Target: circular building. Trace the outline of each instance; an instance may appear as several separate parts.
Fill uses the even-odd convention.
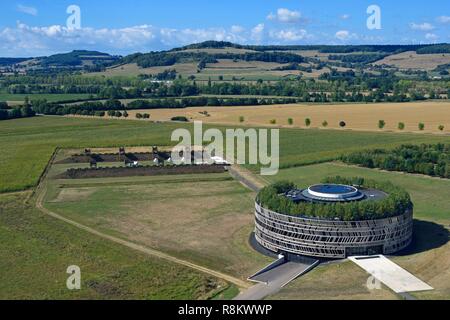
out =
[[[343,258],[356,255],[391,254],[405,248],[411,243],[412,237],[413,215],[413,207],[408,194],[392,186],[390,190],[380,190],[368,187],[357,187],[340,184],[318,184],[305,189],[287,188],[266,188],[261,191],[255,202],[255,239],[263,247],[275,253],[291,254],[317,257],[322,258]]]

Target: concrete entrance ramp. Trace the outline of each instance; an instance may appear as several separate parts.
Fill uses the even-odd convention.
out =
[[[306,273],[315,267],[320,262],[317,260],[311,259],[303,261],[289,261],[284,257],[279,257],[281,258],[268,266],[249,278],[250,281],[258,282],[259,283],[237,296],[234,300],[260,300],[270,295],[278,292],[283,287],[298,277]]]

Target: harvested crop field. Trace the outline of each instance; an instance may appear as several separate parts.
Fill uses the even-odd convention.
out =
[[[430,70],[434,70],[437,66],[450,63],[450,54],[418,54],[413,51],[409,51],[398,54],[391,55],[383,59],[376,62],[375,65],[388,65],[403,69]]]
[[[258,126],[271,126],[271,120],[275,120],[276,126],[305,128],[305,118],[311,118],[311,127],[322,128],[322,122],[327,121],[327,128],[338,129],[340,121],[345,121],[347,129],[367,131],[383,131],[378,128],[378,120],[384,120],[386,124],[383,130],[398,131],[398,122],[404,122],[405,128],[401,131],[435,133],[440,132],[437,126],[444,125],[444,133],[450,132],[450,102],[416,102],[414,103],[395,103],[361,104],[319,105],[290,105],[227,107],[197,107],[182,109],[175,109],[138,110],[130,111],[130,119],[134,119],[136,113],[150,112],[152,120],[167,121],[174,116],[185,116],[191,120],[200,120],[206,123],[236,124]],[[418,123],[424,123],[425,127],[421,132],[418,127]],[[288,118],[293,118],[293,126],[288,125]],[[239,121],[241,116],[245,118],[243,123]],[[200,113],[207,110],[208,116]]]

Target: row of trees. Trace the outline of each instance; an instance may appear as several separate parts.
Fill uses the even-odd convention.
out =
[[[355,221],[386,218],[403,214],[407,210],[413,207],[409,194],[404,190],[389,183],[382,183],[357,177],[349,179],[337,176],[327,178],[322,182],[352,185],[357,185],[361,187],[378,189],[386,192],[388,196],[377,201],[364,201],[332,204],[320,203],[300,202],[296,203],[284,196],[286,192],[297,188],[293,183],[285,181],[276,183],[262,189],[258,195],[257,200],[264,207],[277,212],[291,215],[334,220],[335,219],[346,221]]]
[[[445,178],[450,178],[450,144],[424,144],[420,145],[403,145],[392,150],[378,149],[357,152],[341,156],[341,160],[349,164],[355,164],[370,168],[378,168],[391,171],[399,171],[411,173],[418,173]]]
[[[386,125],[386,122],[383,120],[379,120],[378,123],[378,127],[379,129],[383,129]],[[400,130],[404,130],[405,128],[405,123],[403,122],[399,122],[397,125],[397,129]],[[421,122],[422,123],[418,123],[418,129],[421,131],[425,130],[425,124]],[[437,127],[439,131],[443,131],[445,128],[445,126],[444,125],[440,125]]]
[[[178,99],[172,98],[144,100],[136,100],[129,103],[128,102],[127,109],[145,109],[168,108],[181,108],[199,106],[246,106],[261,105],[284,104],[289,104],[298,102],[298,100],[293,98],[242,98],[228,98],[206,97],[194,97],[192,98],[184,98]]]
[[[182,108],[198,106],[245,106],[295,103],[297,100],[290,98],[268,99],[246,98],[224,98],[222,99],[214,97],[196,97],[192,98],[181,98],[179,99],[173,98],[142,100],[136,100],[131,102],[126,105],[122,104],[120,100],[115,99],[111,99],[104,102],[98,101],[93,101],[76,104],[65,104],[51,103],[46,100],[33,100],[30,105],[34,111],[40,114],[57,115],[65,115],[69,114],[84,115],[96,115],[101,111],[114,111],[138,109]]]
[[[6,102],[0,102],[0,121],[2,120],[6,120],[31,117],[35,116],[35,113],[31,107],[27,104],[24,105],[19,107],[10,108]]]
[[[153,82],[148,81],[148,77],[144,76],[133,79],[109,79],[94,77],[85,77],[89,80],[82,79],[78,76],[60,76],[50,77],[38,76],[34,77],[28,76],[19,77],[15,76],[0,78],[0,90],[14,94],[89,94],[96,98],[115,99],[150,97],[179,97],[194,96],[202,94],[217,95],[250,95],[295,97],[304,102],[355,102],[408,101],[439,98],[449,93],[450,85],[447,81],[421,81],[401,80],[393,73],[382,71],[379,76],[368,73],[357,73],[352,70],[344,71],[332,70],[319,76],[322,81],[308,80],[287,80],[272,82],[257,81],[256,83],[236,82],[215,82],[209,81],[206,85],[185,79],[176,79],[173,83]],[[163,80],[174,79],[176,74],[173,69],[156,75],[157,79]]]

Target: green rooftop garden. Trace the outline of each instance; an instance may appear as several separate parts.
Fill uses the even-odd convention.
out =
[[[257,196],[257,200],[263,207],[279,213],[301,217],[348,221],[355,221],[381,219],[400,215],[413,208],[409,194],[403,189],[388,182],[379,182],[358,177],[352,178],[345,178],[338,176],[325,178],[322,183],[353,185],[361,188],[376,189],[387,193],[387,197],[376,200],[366,200],[342,203],[322,203],[300,202],[296,203],[283,195],[290,190],[299,189],[296,185],[290,182],[286,181],[277,182],[262,189]]]

